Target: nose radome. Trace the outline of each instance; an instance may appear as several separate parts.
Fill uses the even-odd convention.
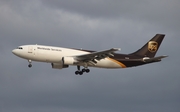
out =
[[[16,54],[16,49],[12,50],[12,53],[15,54]]]

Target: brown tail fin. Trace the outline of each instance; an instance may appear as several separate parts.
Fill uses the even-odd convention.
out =
[[[152,39],[145,44],[142,48],[131,54],[131,55],[135,55],[149,57],[154,57],[160,46],[163,39],[164,39],[165,35],[163,34],[156,34]]]

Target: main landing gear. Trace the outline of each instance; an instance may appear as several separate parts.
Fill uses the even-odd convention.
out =
[[[84,68],[81,70],[80,71],[80,66],[77,66],[77,69],[79,70],[75,71],[75,74],[78,75],[78,74],[81,75],[85,72],[88,73],[90,72],[90,69],[86,68]]]
[[[31,62],[32,64],[32,61],[30,60],[28,60],[29,64],[28,67],[31,68],[32,66]]]

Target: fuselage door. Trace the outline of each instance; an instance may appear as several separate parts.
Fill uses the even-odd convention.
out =
[[[33,46],[28,46],[28,53],[33,53]]]

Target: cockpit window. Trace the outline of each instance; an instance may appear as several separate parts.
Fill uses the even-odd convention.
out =
[[[18,47],[18,49],[24,49],[22,47]]]

